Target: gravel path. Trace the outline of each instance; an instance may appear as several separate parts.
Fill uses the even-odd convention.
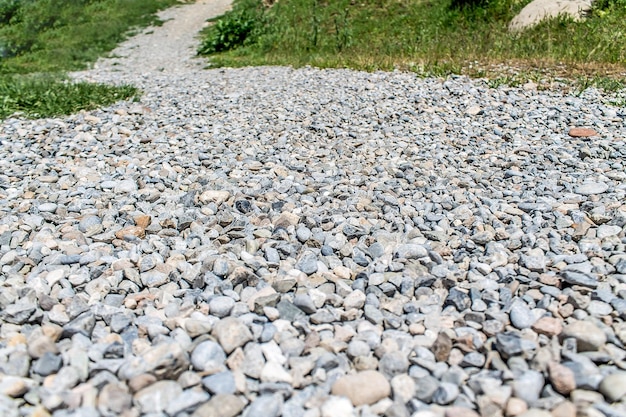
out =
[[[0,125],[0,416],[318,417],[458,417],[488,416],[559,417],[626,416],[626,110],[611,106],[598,91],[588,90],[578,98],[558,91],[537,91],[533,86],[489,88],[484,81],[457,77],[423,80],[411,74],[269,67],[199,71],[197,63],[161,70],[146,57],[144,67],[103,64],[77,77],[102,81],[132,81],[146,91],[141,101],[56,119],[29,121],[9,118]]]

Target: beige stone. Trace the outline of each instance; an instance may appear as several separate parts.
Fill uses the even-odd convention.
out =
[[[564,338],[571,337],[575,338],[577,341],[577,347],[579,351],[597,351],[602,346],[606,344],[607,338],[605,333],[592,322],[583,320],[575,321],[565,327],[560,336]]]
[[[528,407],[525,401],[515,397],[511,397],[507,403],[505,411],[505,416],[509,417],[518,416],[522,414],[527,411]]]
[[[591,8],[591,0],[534,0],[523,8],[520,12],[509,24],[509,30],[515,32],[534,26],[543,20],[556,17],[560,15],[565,15],[570,16],[575,20],[580,20]]]
[[[372,370],[367,370],[354,374],[344,376],[337,380],[332,387],[331,394],[349,398],[354,406],[370,405],[382,399],[390,396],[391,392],[391,388],[390,384],[387,380],[380,372]]]
[[[577,413],[576,412],[576,408],[573,403],[568,401],[564,401],[551,410],[552,417],[576,417]]]
[[[605,397],[609,402],[615,402],[620,401],[626,398],[626,372],[621,372],[619,371],[606,376],[602,381],[598,389]]]
[[[226,353],[229,354],[239,347],[243,347],[245,344],[253,339],[253,335],[248,328],[242,321],[235,317],[226,317],[215,324],[213,328],[212,335],[217,338],[220,344]]]
[[[208,190],[204,192],[199,196],[199,201],[204,204],[207,204],[213,202],[218,206],[219,206],[224,202],[230,198],[230,192],[223,190]]]

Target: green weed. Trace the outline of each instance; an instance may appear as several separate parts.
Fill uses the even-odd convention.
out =
[[[253,35],[254,30],[262,23],[262,19],[263,11],[261,5],[254,2],[248,2],[220,19],[210,26],[206,32],[205,38],[200,47],[199,52],[202,54],[209,54],[232,50],[245,44],[254,42]]]

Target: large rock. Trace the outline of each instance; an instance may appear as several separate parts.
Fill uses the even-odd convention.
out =
[[[553,18],[562,15],[570,16],[575,20],[580,20],[585,14],[591,10],[592,4],[592,0],[534,0],[523,8],[517,16],[509,23],[509,31],[519,31],[535,25],[545,19]]]

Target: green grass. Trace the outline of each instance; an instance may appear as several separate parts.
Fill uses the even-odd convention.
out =
[[[6,22],[2,22],[2,5],[16,0],[0,0],[0,40],[0,46],[5,57],[0,60],[0,73],[22,73],[68,71],[84,69],[87,64],[110,51],[127,36],[129,30],[157,22],[154,13],[163,8],[175,4],[176,0],[22,0],[18,2],[21,6]]]
[[[410,70],[425,75],[442,75],[456,73],[497,78],[523,78],[568,77],[601,80],[607,78],[617,80],[613,87],[624,86],[619,80],[626,71],[626,0],[606,0],[594,10],[588,19],[578,22],[563,18],[553,19],[521,33],[510,33],[507,28],[508,23],[528,1],[492,0],[485,7],[458,9],[450,8],[450,0],[280,0],[268,9],[258,0],[235,0],[234,8],[215,25],[206,30],[204,43],[199,52],[210,56],[211,66],[280,65],[330,67],[348,67],[367,70]],[[224,30],[236,31],[243,21],[249,28],[245,40],[224,52],[211,46],[224,35]],[[502,69],[502,65],[516,68],[516,74],[511,75]]]
[[[139,91],[129,86],[114,87],[100,84],[70,83],[64,77],[64,72],[84,69],[99,57],[107,54],[120,42],[138,28],[159,23],[155,15],[157,11],[177,3],[177,0],[0,0],[0,118],[17,113],[30,117],[44,117],[66,114],[110,104],[114,101],[136,96]]]
[[[50,117],[61,114],[69,114],[84,110],[90,110],[102,106],[108,105],[120,100],[136,98],[139,92],[134,86],[111,86],[102,84],[86,83],[71,83],[54,76],[0,76],[0,118],[5,118],[16,114],[32,118]]]

